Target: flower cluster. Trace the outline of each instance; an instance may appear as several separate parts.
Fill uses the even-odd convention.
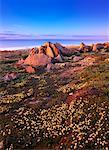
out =
[[[52,107],[47,110],[45,109],[40,109],[37,113],[34,109],[22,107],[17,110],[13,116],[11,116],[11,123],[6,125],[4,129],[0,131],[5,139],[6,135],[9,139],[13,137],[14,137],[16,142],[15,146],[12,140],[7,141],[9,142],[9,143],[14,145],[15,148],[19,147],[21,144],[23,148],[30,147],[30,148],[34,145],[43,141],[44,140],[54,139],[55,141],[59,136],[60,138],[64,137],[68,137],[66,144],[68,144],[67,146],[71,148],[71,147],[75,149],[90,148],[91,146],[95,147],[95,149],[99,148],[108,147],[108,142],[109,126],[108,121],[109,117],[108,108],[104,102],[99,106],[95,103],[89,106],[89,102],[86,100],[81,100],[83,99],[76,101],[75,103],[71,103],[69,107],[68,106],[68,105],[63,103],[61,106],[56,105]],[[66,147],[65,142],[61,142],[60,145],[60,149]],[[70,145],[67,143],[68,141]],[[91,112],[93,111],[94,113]]]

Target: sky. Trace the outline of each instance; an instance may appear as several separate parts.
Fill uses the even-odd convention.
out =
[[[88,36],[92,38],[92,36],[97,36],[97,38],[101,36],[105,36],[105,37],[109,35],[109,0],[0,0],[0,38],[73,38],[82,36],[83,37]]]

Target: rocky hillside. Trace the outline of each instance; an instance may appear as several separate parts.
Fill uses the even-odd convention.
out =
[[[0,141],[0,149],[22,149],[47,150],[51,149],[55,150],[66,149],[81,149],[79,150],[87,149],[89,150],[93,148],[94,150],[103,149],[108,150],[109,126],[108,119],[109,121],[109,54],[109,50],[108,45],[106,48],[106,44],[102,44],[102,47],[96,48],[96,50],[83,44],[82,43],[78,49],[64,47],[59,44],[55,45],[49,43],[49,45],[45,44],[44,47],[40,48],[39,51],[30,50],[31,54],[27,52],[17,53],[5,52],[5,56],[1,53],[0,68],[0,121],[1,127],[0,134],[1,134]],[[41,55],[43,49],[43,55],[51,59],[49,63],[47,58],[47,63],[51,65],[50,66],[46,64],[42,65],[25,64],[24,62],[30,57],[39,56],[40,54],[33,54],[38,53],[41,49]],[[62,60],[61,62],[57,61],[53,61],[56,59],[57,55],[61,56]],[[37,63],[40,64],[38,60]],[[56,55],[53,53],[56,52]],[[52,54],[52,57],[49,56]]]

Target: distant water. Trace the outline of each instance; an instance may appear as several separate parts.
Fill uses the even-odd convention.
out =
[[[70,39],[72,40],[66,39],[44,39],[36,40],[38,39],[33,39],[31,40],[0,40],[0,50],[11,50],[16,49],[14,50],[19,49],[24,49],[33,47],[43,45],[44,42],[48,42],[49,41],[53,43],[57,43],[56,42],[60,43],[64,45],[78,45],[82,42],[86,43],[84,44],[89,44],[101,42],[102,44],[102,42],[106,42],[108,41],[101,39],[103,40],[98,39],[100,40],[91,39],[91,40],[84,39],[86,40],[78,39]]]

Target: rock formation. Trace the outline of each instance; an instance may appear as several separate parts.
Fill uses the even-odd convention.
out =
[[[88,52],[92,50],[92,47],[84,44],[85,43],[81,43],[79,49],[80,52]]]
[[[62,58],[61,50],[56,46],[57,45],[50,42],[45,42],[47,43],[43,43],[45,44],[39,48],[39,52],[40,50],[43,51],[43,53],[50,57],[53,63],[54,62],[62,62],[63,60],[63,56]],[[42,49],[43,50],[41,50],[41,49]]]
[[[42,46],[37,49],[37,50],[33,48],[29,51],[29,53],[28,57],[24,60],[22,59],[17,62],[16,67],[20,67],[18,66],[25,68],[26,72],[31,73],[35,72],[35,71],[34,67],[43,66],[48,66],[47,69],[48,70],[50,70],[51,66],[51,63],[58,62],[63,62],[63,59],[61,53],[62,48],[61,50],[55,45],[57,44],[53,44],[49,42],[47,42]]]
[[[96,43],[98,44],[93,44],[93,46],[92,51],[97,51],[104,48],[104,45],[100,43]]]
[[[45,51],[46,55],[50,56],[52,58],[56,57],[60,54],[60,50],[56,47],[56,45],[50,42],[45,42],[47,43],[44,43],[45,48],[46,47]]]
[[[72,54],[72,50],[69,49],[63,46],[59,43],[57,43],[54,45],[58,48],[62,55],[68,55]]]
[[[109,42],[107,42],[103,44],[105,49],[107,49],[108,52],[109,50]]]
[[[25,59],[24,63],[25,65],[38,66],[44,66],[50,63],[51,63],[51,58],[44,54],[44,53],[40,51],[38,54],[34,53],[35,52],[30,52],[29,56]]]
[[[23,66],[28,73],[34,73],[35,71],[34,67],[37,68],[35,67],[41,66],[45,67],[46,66],[48,71],[50,70],[51,66],[52,63],[59,62],[63,62],[63,56],[69,56],[70,54],[72,55],[74,51],[72,50],[74,49],[67,48],[58,43],[56,43],[54,44],[50,42],[48,42],[44,43],[41,47],[40,46],[37,50],[34,48],[31,49],[28,56],[25,60],[22,59],[18,61],[17,65],[19,66],[19,65]],[[100,44],[100,43],[95,44],[92,46],[85,45],[84,43],[81,43],[79,48],[77,49],[76,50],[76,51],[81,52],[87,52],[92,51],[90,50],[96,51],[100,49],[106,47],[104,48],[108,48],[109,47],[109,43]],[[73,61],[78,61],[83,58],[80,57],[75,57],[74,56]],[[8,76],[8,74],[6,78],[10,78]],[[28,66],[29,64],[29,68]]]

